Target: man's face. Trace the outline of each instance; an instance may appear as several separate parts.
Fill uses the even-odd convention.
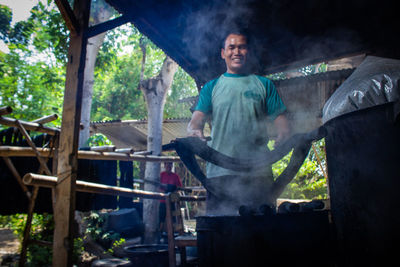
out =
[[[224,48],[221,49],[221,56],[225,61],[227,68],[227,72],[233,74],[241,74],[245,72],[245,68],[247,57],[248,51],[247,40],[245,36],[236,34],[230,34],[226,39]]]
[[[172,168],[172,163],[167,163],[164,165],[166,172],[171,172]]]

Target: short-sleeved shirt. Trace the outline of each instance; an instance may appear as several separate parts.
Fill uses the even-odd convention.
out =
[[[207,144],[216,150],[228,156],[239,158],[250,158],[256,156],[257,153],[266,151],[268,142],[267,125],[267,120],[273,121],[277,116],[284,112],[286,108],[277,91],[273,83],[265,77],[254,75],[240,75],[225,73],[219,77],[205,84],[200,93],[198,104],[195,109],[211,116],[211,123],[212,127],[211,136],[212,140]],[[262,176],[266,170],[256,170],[250,173],[243,173],[225,169],[207,162],[207,177],[210,178],[228,175],[249,175]]]
[[[182,183],[179,176],[175,173],[171,172],[169,173],[164,171],[160,173],[160,183],[162,184],[169,185],[173,185],[177,187],[182,187]],[[159,201],[161,202],[165,202],[164,198]]]

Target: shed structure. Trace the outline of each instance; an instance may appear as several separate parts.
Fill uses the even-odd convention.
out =
[[[105,0],[122,15],[117,18],[94,26],[88,27],[91,0],[75,0],[72,9],[67,0],[55,0],[70,31],[70,44],[68,54],[68,62],[57,169],[56,201],[54,210],[55,224],[53,251],[53,266],[72,266],[72,227],[75,202],[75,193],[80,115],[87,41],[91,37],[128,22],[134,23],[136,27],[172,58],[201,85],[225,71],[219,58],[220,42],[227,30],[234,28],[246,28],[251,34],[255,52],[254,70],[260,74],[266,74],[350,55],[365,53],[394,58],[399,58],[398,39],[400,29],[393,26],[393,22],[398,20],[396,1],[380,0],[341,0],[331,1],[309,0],[294,1],[288,0],[275,1],[255,0],[224,0],[218,1],[206,0],[202,1],[190,0],[159,1],[155,0],[140,1],[132,0]]]

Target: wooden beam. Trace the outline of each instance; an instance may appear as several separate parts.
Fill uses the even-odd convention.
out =
[[[76,17],[67,0],[55,0],[56,4],[57,5],[64,20],[68,29],[69,29],[71,35],[75,36],[76,35],[80,32],[80,25]]]
[[[85,35],[88,25],[90,10],[90,0],[74,0],[74,13],[79,23],[80,31],[77,31],[75,36],[71,31],[68,53],[68,59],[64,98],[62,119],[58,157],[57,164],[57,185],[55,189],[55,196],[54,215],[55,225],[53,247],[53,259],[52,266],[57,267],[72,266],[73,238],[73,228],[75,205],[75,186],[77,171],[77,160],[81,109],[87,41]]]
[[[130,22],[131,18],[132,17],[125,15],[123,15],[119,17],[90,27],[89,28],[87,32],[87,38],[90,38],[97,35],[102,33],[120,26],[129,22]]]

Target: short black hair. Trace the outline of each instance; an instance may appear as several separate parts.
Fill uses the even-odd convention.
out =
[[[223,36],[223,38],[221,42],[221,48],[224,49],[225,47],[225,43],[228,36],[232,34],[245,36],[247,41],[247,45],[250,46],[250,35],[247,30],[243,29],[234,29],[236,30],[231,30],[226,32]]]

